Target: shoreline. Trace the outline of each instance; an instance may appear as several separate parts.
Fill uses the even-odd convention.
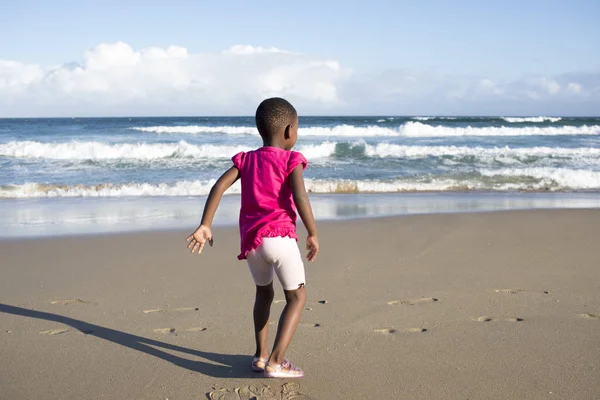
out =
[[[199,223],[206,196],[190,196],[186,197],[83,198],[65,198],[6,200],[0,202],[4,207],[0,208],[0,240],[14,238],[81,235],[124,232],[140,232],[157,230],[192,229]],[[429,193],[375,194],[311,194],[310,198],[317,221],[344,220],[353,220],[419,214],[435,214],[515,210],[556,209],[600,209],[600,193],[456,193],[434,192]],[[237,226],[239,210],[239,194],[232,194],[223,198],[215,219],[215,226]]]
[[[600,212],[600,207],[596,208],[534,208],[469,211],[461,211],[426,213],[418,213],[347,218],[317,220],[317,227],[323,224],[329,227],[336,224],[351,223],[364,223],[368,224],[392,220],[400,223],[406,219],[422,217],[439,217],[457,215],[485,215],[506,214],[510,216],[522,213],[550,213],[563,211]],[[125,238],[136,235],[156,236],[169,235],[189,236],[199,223],[185,227],[172,227],[148,229],[92,232],[67,233],[47,235],[9,236],[0,236],[0,245],[8,245],[12,243],[44,241],[53,240],[88,239],[103,238]],[[212,231],[218,230],[228,235],[234,234],[239,235],[237,222],[223,224],[213,223]],[[306,231],[303,224],[298,216],[297,227],[299,233]]]

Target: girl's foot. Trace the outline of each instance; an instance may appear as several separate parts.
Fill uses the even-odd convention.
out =
[[[252,363],[252,370],[256,372],[262,372],[265,370],[265,366],[268,360],[268,358],[254,357]]]
[[[280,364],[266,363],[264,370],[264,376],[267,378],[300,378],[304,377],[304,372],[300,368],[296,367],[292,364],[286,359]]]

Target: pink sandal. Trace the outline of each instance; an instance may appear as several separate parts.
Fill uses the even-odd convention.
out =
[[[264,376],[267,378],[300,378],[304,377],[304,372],[299,368],[294,366],[289,360],[285,359],[281,364],[277,364],[267,363],[264,370]]]
[[[252,363],[252,370],[255,372],[262,372],[265,370],[265,366],[268,360],[268,358],[254,357]]]

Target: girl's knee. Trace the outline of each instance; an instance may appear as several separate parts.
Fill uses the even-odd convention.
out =
[[[262,299],[270,300],[272,301],[274,297],[274,292],[273,285],[271,282],[271,284],[263,286],[256,285],[256,296],[261,298]]]
[[[292,290],[284,290],[285,295],[287,303],[294,302],[300,302],[304,304],[306,301],[306,290],[304,284],[300,284],[298,289]]]

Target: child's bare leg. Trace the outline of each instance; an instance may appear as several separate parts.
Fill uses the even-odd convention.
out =
[[[287,303],[281,315],[272,353],[269,362],[273,364],[279,364],[284,360],[284,356],[298,325],[306,300],[306,290],[303,286],[295,290],[284,290]]]
[[[256,286],[256,293],[253,313],[255,330],[256,348],[255,357],[268,358],[267,340],[268,338],[268,324],[271,306],[274,296],[273,284],[272,281],[269,285],[263,286]]]

